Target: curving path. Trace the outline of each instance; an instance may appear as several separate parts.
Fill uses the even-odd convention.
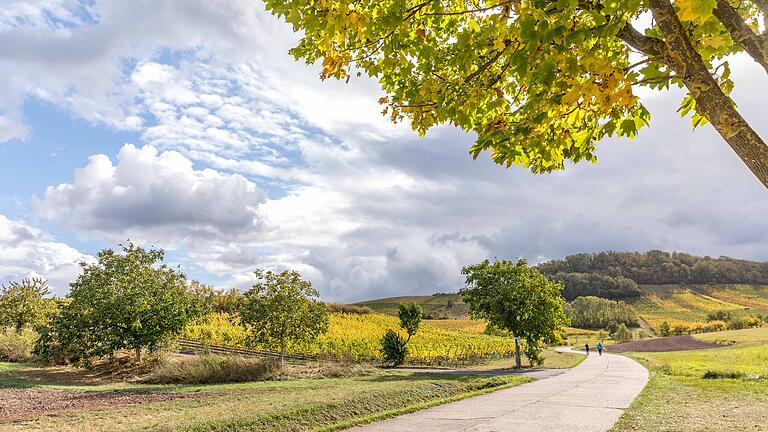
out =
[[[555,376],[510,388],[378,422],[350,429],[350,432],[486,432],[519,431],[534,432],[538,431],[589,432],[607,431],[640,392],[648,381],[648,371],[638,363],[624,356],[605,354],[598,356],[595,352],[574,368]]]

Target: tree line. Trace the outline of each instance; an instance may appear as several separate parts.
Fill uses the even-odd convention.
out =
[[[235,289],[221,292],[196,281],[188,281],[184,273],[164,262],[165,252],[161,249],[139,247],[129,242],[118,250],[106,249],[99,252],[95,263],[81,263],[82,271],[64,298],[48,298],[50,291],[43,279],[26,279],[0,288],[0,327],[33,328],[38,335],[34,351],[39,358],[55,363],[74,363],[88,365],[93,358],[111,357],[121,350],[133,351],[136,362],[141,362],[143,353],[157,351],[177,339],[186,325],[198,319],[209,319],[215,311],[234,317],[248,327],[248,342],[279,351],[281,362],[290,343],[308,342],[326,332],[329,327],[329,309],[363,314],[370,310],[329,305],[319,300],[319,292],[296,271],[255,271],[255,284],[244,294]],[[466,286],[460,293],[473,318],[485,320],[489,326],[520,338],[525,354],[533,364],[541,364],[541,345],[557,342],[560,328],[568,324],[568,320],[563,310],[562,285],[547,278],[524,260],[486,262],[464,267],[462,273],[466,278]],[[408,343],[418,330],[425,311],[418,304],[404,304],[399,307],[400,326],[406,337],[390,329],[380,341],[384,360],[393,365],[402,364],[408,353]]]
[[[716,258],[707,256],[701,257],[686,253],[653,250],[645,253],[633,252],[602,252],[591,254],[582,253],[568,256],[561,260],[552,260],[539,265],[538,269],[549,277],[564,283],[565,287],[563,294],[567,299],[572,300],[580,296],[596,296],[613,299],[622,299],[636,297],[643,294],[637,284],[703,284],[710,283],[733,284],[768,284],[768,262],[760,262],[736,259],[723,256]]]

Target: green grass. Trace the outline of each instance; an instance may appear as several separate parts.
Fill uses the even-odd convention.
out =
[[[630,356],[638,360],[651,370],[652,377],[647,386],[614,427],[612,431],[673,431],[677,432],[702,431],[763,431],[768,421],[768,344],[765,340],[766,329],[743,330],[696,335],[704,340],[714,341],[726,333],[729,340],[741,342],[732,346],[711,349],[657,353],[629,353]],[[739,378],[721,378],[731,376]]]
[[[551,348],[547,348],[542,351],[542,355],[544,362],[541,368],[560,369],[573,368],[582,362],[586,357],[585,355],[567,352],[558,352]],[[516,365],[514,358],[508,358],[490,362],[486,364],[469,367],[472,369],[481,370],[504,369],[512,368]],[[524,355],[522,361],[523,367],[532,367]]]
[[[768,380],[768,344],[750,344],[731,347],[684,351],[653,353],[633,353],[632,357],[643,361],[653,369],[671,375],[693,377],[703,377],[706,372],[715,372],[725,374],[733,373],[742,374],[746,377],[754,377]]]
[[[406,296],[377,299],[355,303],[355,305],[368,307],[377,312],[389,315],[397,315],[399,304],[410,303],[416,303],[421,305],[424,310],[425,314],[443,317],[450,319],[457,318],[468,318],[468,312],[467,306],[459,295],[455,293],[440,295]],[[448,301],[452,302],[452,306],[448,307]]]
[[[94,430],[127,431],[139,430],[226,431],[250,430],[271,431],[332,430],[403,413],[527,382],[529,378],[517,376],[494,377],[377,371],[365,376],[342,378],[305,379],[202,386],[123,385],[120,389],[127,391],[139,390],[185,392],[206,392],[198,398],[129,406],[119,406],[46,416],[23,422],[0,424],[0,431],[71,431]],[[86,389],[93,391],[114,390],[115,386],[91,386]],[[71,390],[82,390],[81,386],[67,386]]]
[[[612,431],[617,432],[642,431],[655,432],[701,432],[764,431],[768,420],[768,386],[765,382],[730,379],[708,379],[670,375],[659,373],[652,377],[645,389],[615,425]]]
[[[739,330],[732,330],[719,332],[707,333],[692,335],[696,338],[709,342],[728,344],[759,342],[768,343],[768,327],[761,327],[763,328],[758,328]]]

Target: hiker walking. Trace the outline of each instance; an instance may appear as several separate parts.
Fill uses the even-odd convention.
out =
[[[600,356],[602,355],[602,352],[604,348],[602,342],[599,342],[597,346],[597,349]]]
[[[585,347],[586,356],[587,355],[589,355],[590,348],[589,343],[586,343],[584,347]]]

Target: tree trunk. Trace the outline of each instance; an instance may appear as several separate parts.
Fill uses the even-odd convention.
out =
[[[136,347],[135,350],[135,360],[137,363],[141,363],[142,361],[142,352],[140,347]]]
[[[284,362],[285,344],[284,337],[282,334],[280,337],[280,352],[279,356],[280,366],[284,366]]]
[[[730,98],[724,94],[691,43],[669,0],[650,0],[650,7],[668,48],[663,56],[665,61],[683,81],[696,103],[696,110],[708,120],[759,180],[768,188],[768,146],[739,113],[734,107]]]

